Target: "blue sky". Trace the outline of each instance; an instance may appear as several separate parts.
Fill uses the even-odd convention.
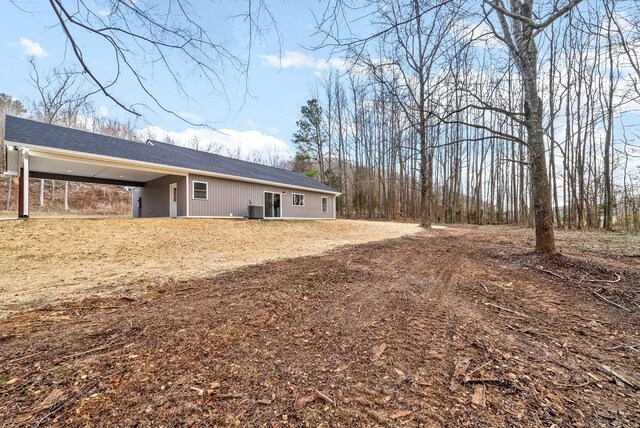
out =
[[[284,156],[292,134],[295,130],[300,108],[312,94],[311,89],[320,74],[332,67],[339,67],[340,62],[335,59],[328,63],[328,53],[306,50],[319,40],[312,38],[314,19],[310,9],[321,12],[322,4],[314,2],[290,2],[278,1],[269,3],[270,10],[275,17],[281,37],[279,45],[276,31],[267,28],[265,37],[253,46],[249,76],[250,95],[246,97],[243,81],[232,70],[223,77],[227,97],[213,91],[176,58],[176,68],[190,97],[180,95],[168,77],[156,71],[145,73],[153,79],[151,86],[169,108],[195,120],[201,118],[215,127],[235,136],[233,145],[246,145],[249,151],[264,144],[275,144]],[[0,57],[5,65],[0,82],[0,92],[4,92],[24,101],[36,97],[28,78],[28,56],[35,56],[42,74],[65,61],[65,39],[48,2],[24,0],[17,2],[26,12],[7,1],[1,3],[0,8],[3,24],[0,28]],[[246,53],[246,27],[240,20],[223,18],[237,13],[246,6],[246,2],[194,0],[192,4],[200,16],[202,24],[217,41],[221,41],[241,56]],[[153,126],[150,131],[157,139],[168,133],[181,139],[182,134],[217,139],[227,145],[228,136],[219,136],[210,132],[189,130],[190,126],[155,107],[154,111],[142,109],[144,117],[135,123],[138,128]],[[114,69],[112,55],[102,41],[83,37],[80,42],[91,67],[105,76],[110,76]],[[128,102],[147,101],[131,79],[123,80],[115,91],[118,96]],[[96,96],[94,100],[108,116],[124,119],[135,119],[104,97]],[[71,59],[70,53],[66,52],[67,60]],[[100,0],[96,0],[96,7],[100,6]]]
[[[144,117],[134,123],[146,136],[158,139],[169,136],[186,145],[196,137],[205,147],[209,140],[224,148],[221,152],[249,158],[255,153],[284,160],[294,152],[290,142],[301,107],[311,96],[321,74],[332,68],[341,69],[342,65],[340,58],[329,59],[328,51],[311,51],[306,49],[321,41],[314,37],[314,18],[312,13],[321,14],[325,4],[315,1],[268,1],[281,35],[280,45],[275,30],[267,28],[264,39],[256,41],[253,46],[249,76],[250,97],[245,97],[244,82],[232,70],[222,77],[228,95],[226,99],[192,74],[192,67],[183,64],[179,58],[173,58],[175,67],[190,97],[180,95],[167,75],[147,69],[154,92],[171,109],[194,121],[205,120],[224,134],[201,128],[196,129],[158,109],[154,111],[143,109]],[[28,56],[35,56],[42,75],[65,60],[66,40],[47,1],[14,0],[19,8],[7,0],[0,2],[0,57],[4,66],[0,79],[0,90],[28,103],[36,94],[28,79]],[[245,53],[247,28],[240,20],[226,18],[242,11],[249,1],[191,0],[200,22],[217,42],[222,42],[241,57]],[[80,43],[92,69],[106,77],[114,73],[113,57],[105,45],[93,39],[81,38]],[[128,103],[148,102],[132,79],[123,79],[114,93]],[[94,101],[106,115],[124,120],[133,118],[104,97],[96,96]],[[98,13],[107,0],[88,0],[88,4],[95,4]],[[638,120],[625,115],[624,121],[635,126]],[[364,17],[358,24],[366,31],[368,18]],[[164,4],[166,0],[129,0]]]

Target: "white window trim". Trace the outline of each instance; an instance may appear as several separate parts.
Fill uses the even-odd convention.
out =
[[[284,192],[267,190],[263,192],[263,201],[262,199],[263,207],[263,216],[265,220],[277,219],[281,219],[284,218],[284,212],[283,208],[284,203],[283,202],[285,198],[284,197]],[[268,218],[264,216],[265,210],[266,210],[265,197],[267,193],[271,193],[273,195],[277,194],[280,195],[280,216],[278,217],[270,217]]]
[[[291,195],[292,199],[291,202],[293,207],[305,207],[305,202],[306,204],[305,198],[306,200],[305,194],[301,193],[292,193]],[[302,201],[303,201],[302,205],[298,205],[294,204],[294,195],[297,195],[302,196]]]
[[[324,196],[322,196],[321,199],[321,213],[325,214],[328,213],[328,197]],[[325,205],[324,203],[323,205],[323,200],[326,200],[326,210],[323,210],[323,208]]]
[[[196,200],[208,200],[209,192],[209,183],[205,181],[192,180],[192,199]],[[197,183],[201,183],[206,185],[206,196],[204,199],[202,198],[196,198],[195,195],[195,184]]]

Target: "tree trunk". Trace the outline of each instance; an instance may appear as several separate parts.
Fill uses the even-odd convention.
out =
[[[551,194],[546,165],[543,120],[543,105],[537,88],[538,68],[538,51],[534,33],[537,29],[531,24],[534,18],[532,0],[522,2],[512,1],[512,12],[527,20],[514,19],[513,30],[509,29],[505,16],[502,12],[497,11],[512,56],[520,73],[524,92],[524,117],[531,170],[531,180],[533,209],[535,221],[536,252],[547,254],[555,254],[556,250],[553,223],[553,214],[551,206]]]
[[[542,102],[537,93],[532,96],[526,95],[525,108],[526,125],[530,155],[532,182],[532,196],[534,207],[536,244],[536,252],[547,254],[554,254],[556,250],[553,223],[553,214],[551,204],[551,197],[546,165],[542,121]],[[535,79],[531,85],[535,86]]]

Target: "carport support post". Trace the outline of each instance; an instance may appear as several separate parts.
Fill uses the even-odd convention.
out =
[[[335,220],[337,216],[336,213],[336,203],[337,195],[334,194],[333,198],[333,219]]]
[[[18,207],[18,218],[28,218],[29,216],[29,152],[27,148],[21,148],[19,152],[19,184]]]

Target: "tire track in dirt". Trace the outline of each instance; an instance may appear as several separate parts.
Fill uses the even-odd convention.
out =
[[[640,361],[631,350],[618,358],[598,350],[612,337],[625,339],[637,332],[637,318],[628,317],[553,282],[542,273],[522,269],[528,261],[508,244],[491,242],[474,230],[442,229],[400,239],[344,248],[323,256],[272,262],[206,280],[192,281],[149,291],[142,301],[126,302],[103,300],[51,307],[47,312],[28,313],[0,322],[0,359],[12,362],[0,368],[0,376],[19,379],[7,389],[0,386],[0,418],[29,425],[51,411],[42,403],[59,393],[69,401],[48,422],[54,426],[109,425],[182,425],[188,422],[196,426],[478,426],[513,427],[632,426],[640,417],[636,406],[639,396],[628,388],[610,383],[597,369],[597,362],[606,362],[633,378]],[[474,385],[452,380],[455,363],[467,358],[475,376],[499,379],[486,384],[486,407],[470,405]],[[318,398],[301,407],[295,405],[299,398],[315,395],[317,389],[334,402]],[[598,384],[579,387],[587,370],[601,377]],[[596,317],[601,325],[590,331],[587,320],[576,326],[570,324],[580,317]],[[492,257],[490,249],[499,248],[512,258]],[[595,345],[587,361],[584,352],[589,340]],[[526,314],[522,318],[484,302]],[[486,290],[477,281],[487,281]]]
[[[430,425],[443,423],[442,414],[447,411],[439,400],[424,387],[436,388],[444,394],[448,392],[448,377],[456,356],[448,347],[458,328],[463,307],[456,292],[456,287],[462,277],[461,270],[469,256],[467,252],[450,248],[450,234],[445,231],[439,231],[430,237],[412,237],[402,240],[418,246],[419,250],[414,252],[410,260],[398,260],[390,264],[398,269],[392,275],[399,271],[410,272],[394,282],[395,296],[387,302],[388,309],[410,313],[410,317],[397,319],[389,329],[402,333],[394,337],[384,336],[378,340],[386,340],[389,355],[383,376],[394,378],[403,373],[390,387],[387,383],[377,387],[357,388],[361,394],[353,400],[352,413],[374,425],[389,424],[384,416],[407,408],[414,409],[413,420],[417,423],[424,423]],[[395,396],[402,405],[400,409],[389,409],[385,413],[380,411],[391,396]],[[435,361],[439,367],[439,375],[434,379],[431,367]],[[412,384],[400,387],[407,379],[411,379]],[[372,408],[379,409],[375,413]]]

